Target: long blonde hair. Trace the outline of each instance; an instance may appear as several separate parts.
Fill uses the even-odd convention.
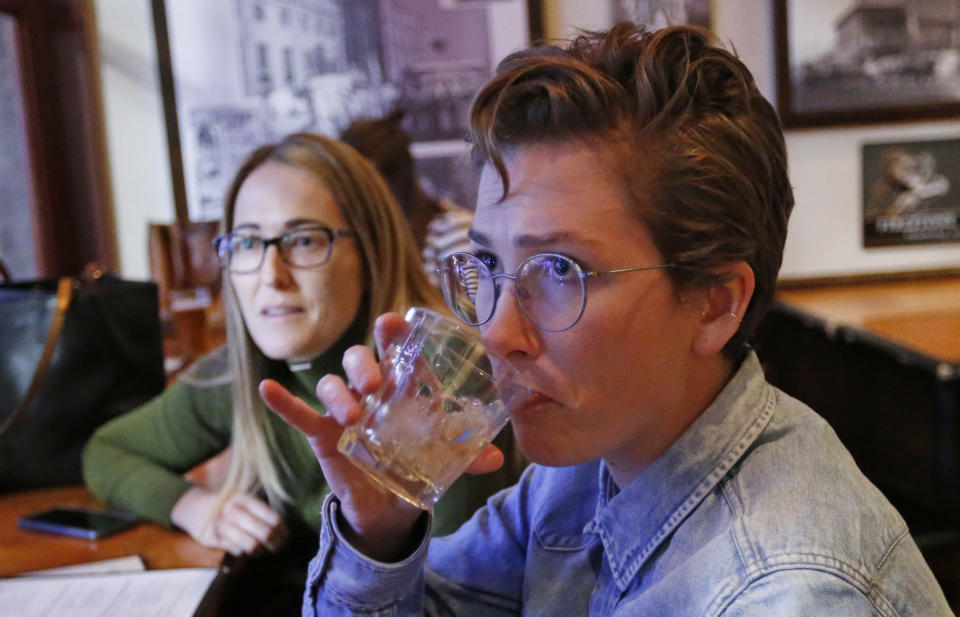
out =
[[[299,133],[288,136],[278,143],[263,146],[254,151],[240,167],[227,193],[223,222],[225,233],[233,228],[236,199],[241,186],[253,170],[268,161],[281,162],[311,172],[331,191],[357,241],[363,262],[364,282],[365,342],[371,344],[376,316],[389,311],[402,311],[413,305],[425,306],[444,312],[448,311],[439,293],[429,282],[409,226],[388,187],[373,165],[346,144],[320,135]],[[291,472],[269,421],[270,412],[259,397],[258,384],[266,375],[267,359],[253,341],[247,329],[228,272],[223,273],[224,300],[227,319],[228,356],[232,379],[233,411],[231,454],[226,479],[220,490],[221,505],[233,494],[263,488],[271,505],[278,510],[291,498],[283,487],[280,470]]]

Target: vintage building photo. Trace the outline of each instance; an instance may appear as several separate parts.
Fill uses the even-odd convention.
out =
[[[490,75],[497,60],[527,42],[526,3],[522,0],[474,0],[466,3],[443,0],[229,0],[164,0],[168,30],[187,198],[192,218],[203,219],[218,218],[226,184],[242,158],[257,145],[301,130],[335,136],[355,118],[382,116],[396,107],[406,110],[404,128],[416,142],[462,141],[471,97]],[[445,187],[443,193],[463,193],[467,187]],[[513,29],[493,28],[493,24],[514,24]],[[463,176],[446,177],[447,184]]]
[[[912,116],[939,115],[950,112],[949,105],[960,103],[960,0],[808,0],[802,1],[777,2],[781,74],[779,78],[781,112],[787,124],[801,123],[804,116],[816,116],[817,123],[898,119]]]

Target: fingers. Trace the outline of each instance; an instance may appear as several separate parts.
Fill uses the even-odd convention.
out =
[[[345,374],[353,389],[347,386],[341,378],[334,375],[327,375],[318,382],[316,389],[317,396],[331,415],[343,426],[356,422],[360,415],[359,396],[375,393],[383,381],[379,365],[372,350],[361,344],[348,349],[344,355],[343,364]],[[326,419],[275,381],[267,379],[260,383],[259,392],[267,406],[308,437],[315,436],[328,429]],[[405,334],[409,326],[398,313],[385,313],[377,319],[375,331],[378,346],[382,351],[395,339]]]
[[[251,495],[243,493],[238,493],[228,501],[228,505],[245,510],[249,514],[270,527],[275,527],[280,525],[283,521],[282,516],[268,504],[261,500]]]
[[[316,390],[317,397],[331,415],[342,425],[352,424],[359,419],[361,412],[360,404],[355,393],[346,385],[340,377],[333,375],[326,375],[318,382]]]
[[[399,313],[393,312],[381,314],[375,322],[374,335],[375,341],[380,354],[383,356],[387,348],[396,341],[405,336],[409,330],[410,326]]]
[[[359,417],[359,406],[355,412],[339,406],[334,409],[328,406],[328,411],[332,411],[334,417],[328,417],[319,413],[302,400],[292,394],[276,381],[265,379],[260,383],[259,390],[261,397],[267,406],[304,435],[319,461],[336,453],[336,444],[343,429],[342,425]],[[341,388],[346,389],[341,379],[334,376],[326,376],[323,381],[329,379],[338,380]]]
[[[288,536],[288,530],[281,516],[267,504],[257,498],[247,494],[236,494],[229,499],[223,508],[218,531],[236,545],[242,548],[243,552],[250,553],[257,551],[261,546],[273,551],[280,549]]]
[[[280,514],[263,501],[249,494],[241,493],[232,495],[221,507],[217,493],[195,486],[188,490],[177,502],[171,512],[171,520],[202,544],[223,549],[234,555],[252,554],[264,549],[275,550],[281,548],[289,535],[288,529]]]
[[[252,554],[256,553],[259,545],[255,537],[229,521],[224,520],[218,522],[215,531],[218,542],[222,547],[233,555]]]
[[[346,377],[351,385],[362,395],[373,393],[379,388],[381,381],[381,374],[378,362],[372,350],[366,346],[358,345],[350,348],[345,352],[342,363]]]
[[[287,389],[277,382],[271,379],[264,379],[259,386],[259,393],[265,404],[273,411],[282,417],[286,421],[307,436],[316,435],[323,427],[323,417],[315,410],[302,400],[290,393]]]
[[[475,474],[480,474],[489,473],[498,469],[504,464],[504,456],[501,450],[492,444],[488,444],[485,448],[471,463],[466,470],[466,473]]]

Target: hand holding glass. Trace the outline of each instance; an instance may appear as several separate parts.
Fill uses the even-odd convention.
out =
[[[471,462],[507,423],[511,408],[521,404],[529,394],[516,371],[484,349],[476,332],[427,309],[413,308],[404,316],[410,327],[407,337],[388,348],[381,363],[383,382],[378,392],[365,398],[360,421],[344,430],[338,448],[345,456],[379,483],[417,507],[429,510]]]

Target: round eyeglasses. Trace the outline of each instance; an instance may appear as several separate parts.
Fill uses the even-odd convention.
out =
[[[302,268],[316,267],[324,264],[329,260],[335,238],[340,237],[351,237],[356,235],[354,231],[343,229],[334,229],[324,226],[313,226],[289,231],[279,236],[267,238],[252,234],[241,232],[230,233],[218,236],[213,241],[221,265],[233,274],[243,274],[255,272],[262,266],[267,248],[271,245],[276,245],[282,260],[291,267]]]
[[[515,274],[492,274],[480,258],[468,253],[453,253],[445,256],[437,269],[444,298],[455,316],[468,325],[477,326],[485,324],[493,316],[502,286],[501,279],[512,279],[515,283],[514,295],[521,312],[542,331],[557,332],[567,330],[577,323],[583,314],[586,303],[586,279],[603,275],[676,267],[675,264],[662,264],[604,271],[586,271],[573,259],[558,253],[542,253],[531,256],[520,264]]]

